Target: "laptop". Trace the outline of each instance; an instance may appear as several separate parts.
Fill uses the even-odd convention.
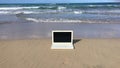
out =
[[[73,31],[71,30],[53,30],[52,33],[52,44],[51,49],[74,49],[73,44]]]

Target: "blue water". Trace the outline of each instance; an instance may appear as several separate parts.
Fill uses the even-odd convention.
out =
[[[62,4],[63,3],[59,4],[0,4],[0,39],[17,39],[36,38],[50,38],[51,36],[51,31],[54,30],[66,30],[64,29],[73,30],[74,32],[74,38],[120,38],[120,3],[66,3]]]
[[[63,22],[80,23],[120,23],[119,20],[120,22],[120,3],[67,3],[55,4],[51,4],[47,3],[49,4],[0,4],[0,18],[3,15],[9,15],[7,16],[11,15],[11,17],[12,17],[16,16],[17,20],[21,19],[26,21],[37,22],[37,23],[44,22],[52,22],[56,23]],[[9,19],[9,17],[5,17],[5,20],[1,20],[6,22],[6,18]],[[12,20],[11,18],[9,21]]]

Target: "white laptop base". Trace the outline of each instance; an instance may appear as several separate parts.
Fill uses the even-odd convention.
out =
[[[73,45],[60,44],[58,44],[54,45],[56,44],[52,45],[51,49],[74,49]]]

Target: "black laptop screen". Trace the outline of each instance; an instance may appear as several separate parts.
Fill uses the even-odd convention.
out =
[[[54,38],[54,42],[71,42],[71,32],[54,32],[53,34]]]

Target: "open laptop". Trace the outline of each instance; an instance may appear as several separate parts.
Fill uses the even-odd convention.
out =
[[[53,30],[52,33],[52,44],[51,49],[74,49],[73,44],[73,31],[71,30]]]

